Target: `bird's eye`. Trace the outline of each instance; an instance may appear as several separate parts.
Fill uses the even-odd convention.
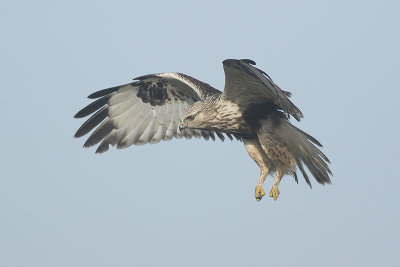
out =
[[[194,120],[194,115],[191,115],[186,118],[191,121]]]

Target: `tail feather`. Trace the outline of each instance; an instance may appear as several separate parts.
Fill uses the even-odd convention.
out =
[[[298,180],[297,173],[295,171],[291,174],[293,175],[296,182],[298,185]]]
[[[295,159],[296,164],[300,170],[304,177],[308,185],[311,187],[311,183],[305,170],[304,169],[303,164],[307,167],[309,171],[319,184],[330,184],[331,182],[330,176],[332,173],[328,166],[329,160],[316,145],[322,147],[322,145],[315,138],[299,129],[291,124],[287,121],[283,124],[287,126],[283,132],[290,149],[292,152]]]
[[[293,127],[308,139],[320,147],[322,147],[322,144],[317,140],[313,137],[300,129],[293,125],[292,125]]]
[[[308,176],[305,170],[304,169],[302,162],[302,161],[297,158],[295,158],[296,163],[302,173],[305,180],[310,187],[311,189],[312,187],[309,177],[308,179]]]

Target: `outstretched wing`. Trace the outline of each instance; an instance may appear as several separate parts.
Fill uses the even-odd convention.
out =
[[[119,148],[124,148],[133,144],[138,145],[149,143],[157,143],[161,140],[169,140],[174,137],[179,138],[183,137],[190,139],[193,135],[197,138],[203,137],[207,140],[211,138],[215,140],[214,132],[186,129],[182,133],[177,129],[181,117],[192,104],[211,94],[216,94],[221,92],[207,84],[186,75],[178,73],[162,73],[148,75],[135,78],[135,82],[99,91],[87,96],[92,99],[99,98],[75,114],[75,118],[82,118],[94,113],[75,133],[75,137],[81,137],[96,128],[85,143],[83,147],[89,147],[101,142],[95,153],[101,153],[107,151],[110,144]],[[224,139],[222,134],[216,133],[219,138]]]
[[[236,103],[240,106],[245,108],[251,105],[256,104],[270,103],[280,109],[288,115],[291,115],[299,121],[303,116],[302,112],[288,99],[292,94],[279,88],[265,72],[253,66],[255,62],[247,59],[237,60],[231,59],[223,60],[223,65],[225,73],[225,88],[221,97],[232,102]]]

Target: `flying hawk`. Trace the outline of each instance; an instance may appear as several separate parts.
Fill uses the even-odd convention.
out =
[[[184,74],[172,72],[147,75],[135,78],[134,82],[95,92],[87,97],[96,100],[75,114],[75,118],[81,118],[93,114],[75,133],[75,137],[80,137],[95,129],[84,144],[84,147],[90,147],[100,143],[95,153],[107,152],[109,145],[125,148],[131,145],[139,145],[184,137],[188,139],[194,137],[215,140],[216,136],[223,141],[226,136],[231,139],[235,138],[243,142],[248,153],[260,168],[260,177],[255,189],[255,197],[258,202],[265,194],[262,185],[267,175],[275,172],[275,179],[269,195],[276,201],[280,193],[278,186],[284,174],[293,175],[298,184],[297,168],[301,171],[307,184],[311,187],[311,182],[303,166],[305,165],[319,184],[331,183],[330,176],[332,174],[328,166],[329,160],[317,147],[323,146],[314,138],[291,124],[289,120],[291,116],[300,121],[304,114],[289,100],[291,93],[279,88],[266,73],[255,67],[256,63],[248,59],[237,60],[229,59],[223,61],[225,76],[225,88],[222,92],[203,82]]]

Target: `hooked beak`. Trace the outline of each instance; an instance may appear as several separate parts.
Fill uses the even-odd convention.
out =
[[[187,126],[187,122],[185,125],[184,121],[181,121],[178,128],[179,128],[179,130],[182,134],[182,130],[186,128]]]

